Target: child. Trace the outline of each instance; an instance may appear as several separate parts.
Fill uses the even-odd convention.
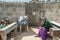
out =
[[[1,28],[4,28],[5,26],[4,20],[1,20]]]
[[[52,28],[52,24],[46,19],[42,19],[44,20],[44,24],[41,26],[44,27],[47,31],[48,33],[49,31],[49,29]]]

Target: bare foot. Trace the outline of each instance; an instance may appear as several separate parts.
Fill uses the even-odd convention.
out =
[[[34,37],[39,37],[37,35]]]

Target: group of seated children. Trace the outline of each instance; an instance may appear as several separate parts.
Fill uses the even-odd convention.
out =
[[[4,28],[5,27],[9,24],[9,20],[7,19],[5,20],[1,20],[0,23],[0,28]]]
[[[38,33],[36,37],[37,37],[41,38],[41,40],[46,40],[47,36],[47,33],[52,26],[52,25],[46,18],[42,18],[41,21],[41,25]]]

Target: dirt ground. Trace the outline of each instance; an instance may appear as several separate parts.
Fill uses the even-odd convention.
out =
[[[21,32],[17,33],[16,37],[15,35],[7,38],[9,39],[7,40],[42,40],[38,37],[34,37],[37,35],[39,28],[30,28],[30,31],[28,32],[24,31],[20,33]],[[49,40],[51,40],[50,38]],[[33,32],[33,30],[34,30],[34,31]],[[47,38],[47,40],[48,40],[48,39]]]

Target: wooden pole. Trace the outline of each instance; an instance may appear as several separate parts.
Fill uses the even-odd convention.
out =
[[[55,36],[53,36],[53,40],[57,40],[57,37]]]
[[[29,28],[27,24],[27,32],[29,32]]]
[[[1,35],[2,39],[3,40],[7,40],[7,35],[6,35],[2,33]]]

